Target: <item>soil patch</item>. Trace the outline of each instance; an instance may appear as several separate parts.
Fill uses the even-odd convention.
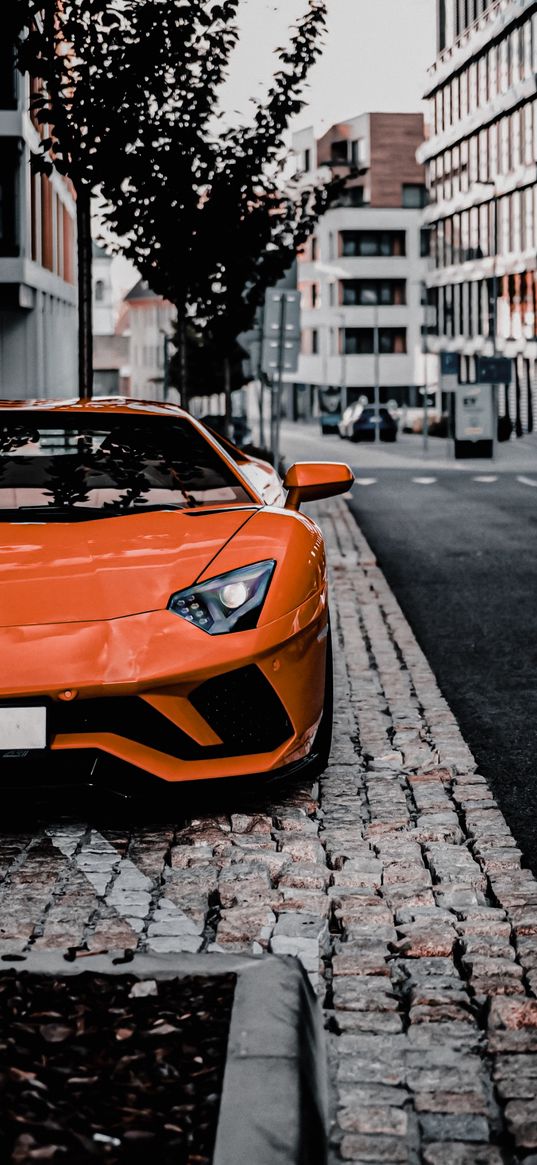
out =
[[[236,976],[229,975],[141,981],[130,975],[116,977],[86,973],[64,979],[9,971],[0,976],[0,1161],[14,1165],[51,1162],[55,1165],[142,1165],[210,1165],[214,1146]]]

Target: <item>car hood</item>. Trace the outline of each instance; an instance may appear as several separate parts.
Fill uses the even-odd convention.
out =
[[[20,626],[113,619],[164,608],[173,592],[192,584],[219,552],[255,512],[254,508],[218,511],[163,511],[85,521],[38,523],[0,523],[0,626]]]

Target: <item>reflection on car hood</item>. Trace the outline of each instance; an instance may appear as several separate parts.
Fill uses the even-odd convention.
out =
[[[159,511],[83,522],[42,524],[20,516],[18,522],[0,523],[0,626],[13,626],[112,619],[166,607],[171,593],[189,585],[206,569],[213,558],[254,513],[256,508],[218,511]]]

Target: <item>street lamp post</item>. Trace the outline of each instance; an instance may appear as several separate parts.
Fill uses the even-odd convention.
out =
[[[164,329],[160,327],[159,331],[163,338],[163,400],[167,401],[169,390],[170,353],[170,345],[172,338],[168,332]]]
[[[424,281],[422,285],[423,298],[425,306],[425,318],[423,328],[423,354],[424,390],[424,395],[423,402],[424,406],[423,419],[423,449],[424,453],[428,453],[429,427],[428,404],[428,394],[429,390],[428,377],[428,311],[429,307],[427,283]]]
[[[380,358],[379,335],[379,306],[376,302],[374,312],[374,399],[375,415],[374,438],[376,444],[380,441]]]

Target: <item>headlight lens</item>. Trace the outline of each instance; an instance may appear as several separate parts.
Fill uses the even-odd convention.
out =
[[[173,594],[168,605],[171,611],[212,635],[251,629],[256,626],[268,589],[275,565],[275,560],[267,560],[259,563],[232,571]]]

